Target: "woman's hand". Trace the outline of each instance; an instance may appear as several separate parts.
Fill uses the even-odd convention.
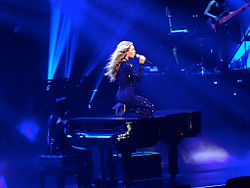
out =
[[[213,17],[216,23],[217,22],[220,20],[219,17],[215,16]]]
[[[146,60],[145,56],[141,55],[139,57],[139,62],[140,64],[144,64],[145,60]]]
[[[116,111],[116,115],[119,117],[121,117],[125,114],[126,110],[126,105],[119,102],[111,109],[114,109]]]

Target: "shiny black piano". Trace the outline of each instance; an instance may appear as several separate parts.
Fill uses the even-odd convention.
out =
[[[162,111],[157,111],[153,114],[153,118],[143,119],[136,117],[117,117],[113,116],[97,117],[77,117],[70,120],[71,129],[82,138],[82,142],[89,143],[88,140],[97,141],[108,140],[112,143],[114,142],[117,146],[117,150],[119,153],[128,152],[133,152],[136,148],[150,147],[156,145],[159,140],[164,141],[168,146],[168,160],[169,164],[168,169],[170,174],[174,176],[174,175],[178,174],[178,163],[177,161],[178,145],[183,138],[188,137],[194,137],[200,133],[201,129],[201,111],[197,110],[160,110]]]

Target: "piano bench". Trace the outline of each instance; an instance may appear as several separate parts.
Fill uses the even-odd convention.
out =
[[[150,152],[146,151],[148,152],[138,152],[132,153],[132,156],[128,165],[129,165],[129,172],[127,172],[132,179],[144,179],[157,178],[162,176],[161,161],[161,157],[160,153],[156,152]],[[114,169],[116,173],[119,176],[123,176],[122,178],[125,178],[124,177],[124,173],[126,173],[122,163],[122,155],[120,154],[114,154],[113,157],[113,161]],[[120,171],[121,167],[123,169],[123,173],[122,175]],[[120,178],[122,177],[115,177],[118,179],[122,179]]]
[[[54,176],[57,178],[57,182],[58,188],[64,188],[65,186],[65,178],[68,176],[77,176],[77,181],[78,187],[85,184],[89,184],[89,179],[87,172],[86,173],[84,172],[89,170],[85,168],[89,165],[85,165],[85,163],[88,163],[88,156],[84,157],[83,155],[83,151],[80,151],[79,148],[72,148],[76,150],[75,154],[69,155],[40,155],[38,158],[38,163],[40,168],[41,188],[45,188],[45,177],[48,176]],[[87,151],[84,152],[87,154]]]

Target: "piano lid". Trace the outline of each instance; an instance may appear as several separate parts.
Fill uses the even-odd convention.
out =
[[[113,121],[137,121],[142,119],[140,117],[131,114],[127,114],[129,115],[125,117],[118,117],[114,115],[111,115],[99,117],[79,117],[71,118],[70,120],[90,120]],[[162,118],[173,115],[182,114],[190,114],[194,113],[201,112],[201,110],[189,109],[181,109],[177,110],[158,110],[153,113],[153,118]]]
[[[71,120],[97,120],[108,121],[112,120],[110,121],[131,121],[140,120],[140,118],[136,117],[125,117],[109,116],[105,116],[101,117],[79,117],[69,119]]]
[[[190,114],[194,113],[201,112],[201,110],[195,109],[177,109],[179,110],[173,109],[175,110],[158,110],[153,113],[153,117],[156,118],[162,118],[168,116],[180,114]]]

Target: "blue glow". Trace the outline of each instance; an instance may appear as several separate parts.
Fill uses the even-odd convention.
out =
[[[17,129],[27,138],[31,141],[34,141],[36,139],[36,135],[37,135],[40,129],[36,121],[32,118],[30,119],[28,119],[22,122],[21,124],[17,125]]]
[[[112,134],[95,134],[81,133],[76,134],[81,136],[78,137],[83,138],[107,138],[107,139],[112,137]]]
[[[64,77],[66,78],[70,78],[71,73],[74,60],[77,47],[79,36],[79,35],[78,31],[74,31],[72,35],[72,37],[70,49],[70,53],[69,58],[66,58],[65,67],[65,73]]]
[[[56,47],[56,52],[53,61],[53,67],[51,75],[52,75],[54,79],[54,75],[55,75],[57,69],[63,53],[65,49],[67,38],[70,32],[70,28],[71,22],[70,24],[70,19],[64,18],[60,30],[58,41]]]
[[[247,69],[250,68],[250,58],[249,54],[250,48],[250,42],[248,40],[248,46],[247,50],[248,48],[247,53]]]
[[[246,69],[250,67],[250,59],[249,55],[250,47],[250,43],[249,41],[245,42],[243,42],[244,36],[243,36],[241,44],[239,44],[236,50],[231,62],[233,68],[236,64],[236,70],[239,69]],[[243,11],[237,16],[240,17],[240,20],[243,27],[242,29],[245,30],[245,35],[246,35],[250,36],[249,15],[250,17],[249,11]],[[230,0],[229,3],[234,7],[233,9],[235,10],[242,6],[246,5],[246,1],[240,0],[242,1],[234,0]]]
[[[60,17],[60,11],[59,7],[55,6],[52,6],[51,9],[51,16],[50,33],[50,37],[49,52],[49,56],[48,73],[48,79],[53,79],[54,75],[52,75],[52,72],[55,72],[53,64],[54,55],[56,47],[57,35],[59,29]]]
[[[159,70],[157,66],[153,66],[151,69],[151,66],[149,71],[152,72],[158,72]]]
[[[243,38],[242,40],[243,42],[241,43],[236,52],[231,62],[238,62],[242,61],[245,62],[245,57],[246,59],[246,67],[243,68],[247,69],[245,68],[250,68],[250,58],[249,54],[250,48],[250,41],[243,41]],[[248,35],[246,36],[250,36],[250,26],[247,30],[249,32],[245,33]]]
[[[102,70],[102,73],[99,78],[99,80],[98,80],[94,90],[93,91],[93,92],[90,99],[89,104],[91,104],[95,95],[96,95],[96,91],[97,92],[101,82],[104,76],[104,72]]]
[[[133,17],[141,2],[142,1],[137,1],[137,2],[133,7],[132,5],[133,8],[128,11],[123,17],[123,19],[119,22],[121,23],[115,31],[115,36],[117,37],[112,40],[109,40],[109,41],[105,46],[102,50],[99,56],[97,56],[97,58],[92,59],[88,65],[86,70],[83,75],[86,76],[87,76],[95,69],[98,64],[102,62],[104,58],[110,49],[114,49],[115,47],[121,40],[131,27],[131,17]],[[96,84],[95,89],[94,89],[90,99],[89,104],[91,104],[97,91],[104,76],[104,70],[103,70],[98,79]]]
[[[214,81],[213,83],[214,85],[218,85],[218,81]]]
[[[169,33],[177,34],[175,33],[186,33],[190,32],[186,29],[182,29],[184,30],[173,30]]]
[[[198,188],[208,188],[221,187],[225,187],[225,184],[221,184],[219,185],[213,185],[209,186],[197,187]]]
[[[89,138],[99,138],[108,139],[112,137],[113,136],[107,135],[87,135],[84,137]]]
[[[52,80],[47,80],[47,84],[46,89],[48,91],[52,90],[51,89]]]
[[[87,149],[83,147],[73,146],[71,147],[78,150],[85,150],[83,151],[87,150]]]
[[[114,16],[113,15],[109,16],[104,15],[106,14],[101,14],[103,16],[97,16],[101,13],[97,12],[96,11],[95,17],[99,22],[106,23],[109,28],[116,26],[115,30],[112,30],[114,38],[113,38],[106,40],[106,41],[105,45],[100,47],[101,52],[98,52],[98,55],[93,57],[89,64],[88,65],[83,75],[87,77],[97,66],[97,65],[101,63],[106,56],[112,52],[109,51],[115,48],[115,47],[121,40],[131,27],[131,23],[132,19],[131,19],[140,5],[141,1],[137,1],[135,5],[131,6],[133,8],[129,8],[123,16],[124,17],[115,24],[110,20],[114,18]],[[109,19],[109,22],[105,21]],[[100,80],[100,79],[101,78],[97,79]]]
[[[132,153],[132,157],[138,156],[142,156],[155,155],[160,154],[158,152],[144,151],[142,152],[138,152]],[[114,157],[122,157],[122,154],[113,154]]]
[[[229,153],[224,149],[214,145],[205,144],[207,145],[207,147],[203,147],[203,146],[196,151],[191,155],[191,159],[194,163],[199,164],[212,163],[216,163],[216,162],[220,163],[224,163],[229,160]]]
[[[4,177],[2,176],[0,176],[0,187],[3,188],[8,188]]]

